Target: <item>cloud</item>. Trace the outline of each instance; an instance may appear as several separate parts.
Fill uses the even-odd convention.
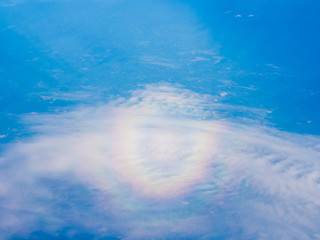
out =
[[[246,110],[246,117],[234,118],[237,107],[214,103],[215,96],[203,95],[184,88],[164,84],[148,85],[132,92],[129,98],[121,98],[96,106],[81,106],[68,112],[53,114],[41,114],[25,116],[24,120],[29,125],[32,136],[17,143],[12,143],[1,157],[0,168],[0,202],[1,212],[0,221],[1,237],[5,239],[14,236],[27,238],[38,231],[72,240],[81,233],[89,233],[98,238],[111,236],[126,239],[179,239],[183,238],[206,239],[315,239],[320,234],[317,222],[320,215],[320,140],[318,136],[309,136],[283,132],[263,125],[258,121],[262,110],[241,108]]]
[[[164,67],[173,68],[173,69],[181,67],[176,63],[176,62],[169,59],[166,59],[154,56],[144,56],[139,58],[144,63],[155,65],[161,66]]]
[[[41,98],[44,100],[49,100],[56,101],[54,100],[72,101],[78,101],[83,100],[94,97],[94,95],[92,92],[86,91],[76,91],[72,92],[57,92],[41,93],[36,95],[41,95]]]
[[[17,5],[25,2],[25,0],[5,0],[0,3],[0,7],[13,7]]]

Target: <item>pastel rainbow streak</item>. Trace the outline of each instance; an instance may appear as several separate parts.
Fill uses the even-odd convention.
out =
[[[158,198],[168,198],[180,195],[192,190],[194,185],[204,181],[208,177],[209,171],[209,166],[214,160],[214,156],[217,146],[217,136],[218,128],[212,126],[212,130],[208,132],[207,129],[212,123],[193,120],[185,122],[171,118],[165,120],[154,117],[147,117],[131,110],[121,110],[115,119],[114,132],[110,135],[115,136],[115,140],[111,148],[115,150],[115,155],[117,160],[116,167],[116,172],[137,191],[141,194]]]

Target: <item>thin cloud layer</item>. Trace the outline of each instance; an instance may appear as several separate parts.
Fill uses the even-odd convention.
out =
[[[107,239],[111,237],[123,239],[179,239],[183,238],[206,239],[320,239],[318,220],[320,215],[320,139],[316,136],[308,136],[281,132],[253,121],[252,116],[259,118],[265,114],[262,110],[232,107],[214,102],[216,96],[202,95],[179,87],[162,84],[147,86],[140,90],[133,91],[129,99],[120,98],[106,104],[93,107],[81,107],[65,113],[26,116],[25,120],[29,123],[32,136],[18,143],[11,144],[1,158],[0,205],[2,213],[0,217],[1,238],[6,239],[17,237],[24,239],[37,234],[76,239],[87,233],[87,239]],[[247,118],[234,118],[231,114],[235,111],[247,111]]]

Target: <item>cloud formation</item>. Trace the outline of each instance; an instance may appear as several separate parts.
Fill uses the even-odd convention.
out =
[[[107,239],[111,237],[126,239],[179,239],[183,238],[206,239],[320,239],[320,231],[317,221],[320,215],[320,140],[318,136],[308,136],[282,132],[263,125],[252,118],[258,119],[265,114],[263,110],[240,108],[219,104],[214,101],[217,96],[202,95],[178,86],[164,84],[148,85],[141,89],[131,92],[131,96],[95,106],[80,106],[68,112],[25,116],[25,120],[29,125],[32,136],[20,142],[11,144],[1,158],[0,167],[0,205],[2,213],[0,217],[0,237],[7,239],[14,237],[27,238],[40,232],[52,236],[63,236],[68,239],[76,239],[80,233],[87,233],[87,239]],[[247,111],[246,118],[234,118],[234,111]]]

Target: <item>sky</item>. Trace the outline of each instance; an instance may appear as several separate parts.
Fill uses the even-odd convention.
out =
[[[236,1],[150,0],[1,0],[0,5],[0,225],[0,240],[42,239],[247,239],[320,239],[320,121],[319,104],[320,100],[319,33],[320,22],[317,18],[320,6],[316,1]]]

